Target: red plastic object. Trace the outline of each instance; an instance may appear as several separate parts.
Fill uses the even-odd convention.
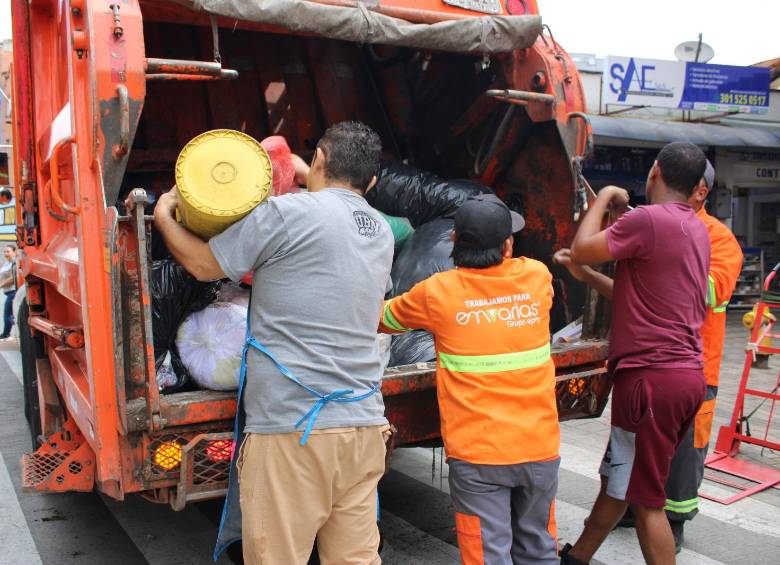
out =
[[[708,457],[705,464],[707,468],[751,481],[756,484],[745,488],[743,484],[709,474],[705,475],[708,480],[725,485],[740,492],[725,498],[720,498],[700,492],[701,497],[727,505],[774,486],[780,484],[780,471],[739,459],[728,454],[715,452]]]
[[[277,196],[293,192],[298,192],[298,188],[295,182],[295,172],[292,160],[291,150],[284,137],[280,136],[271,136],[262,140],[261,144],[268,153],[271,161],[273,174],[272,195]]]
[[[741,491],[731,496],[720,498],[703,493],[699,494],[704,498],[727,505],[774,486],[780,484],[780,471],[759,464],[737,459],[741,442],[780,451],[780,443],[769,441],[769,431],[774,414],[775,404],[780,398],[780,394],[775,393],[780,385],[780,372],[775,387],[770,391],[763,391],[747,386],[755,354],[779,354],[780,348],[776,345],[763,345],[764,338],[769,337],[771,341],[780,339],[780,334],[772,333],[774,323],[767,324],[756,323],[752,330],[746,353],[745,363],[729,426],[722,426],[719,432],[714,453],[705,460],[705,467],[723,473],[747,480],[756,484],[748,486],[717,476],[706,475],[707,479]],[[750,396],[764,399],[772,402],[763,438],[746,435],[742,430],[742,420],[745,410],[745,398]],[[759,300],[756,313],[756,320],[763,320],[765,311],[780,308],[780,302],[769,301],[764,297],[769,295],[770,285],[780,269],[779,263],[764,281],[764,293]]]

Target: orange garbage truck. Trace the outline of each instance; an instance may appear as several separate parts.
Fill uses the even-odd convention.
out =
[[[570,242],[590,194],[581,166],[593,143],[582,86],[572,60],[541,21],[535,0],[105,0],[11,0],[13,32],[13,140],[20,268],[27,294],[19,314],[26,412],[30,425],[33,451],[23,457],[23,487],[41,492],[97,490],[119,500],[132,492],[180,510],[186,503],[221,496],[226,490],[236,393],[201,390],[164,394],[158,389],[153,344],[150,274],[152,262],[166,252],[152,229],[148,203],[173,184],[177,152],[194,136],[217,127],[240,130],[258,139],[279,134],[304,157],[329,125],[346,119],[360,119],[379,132],[388,155],[448,179],[467,178],[481,182],[524,213],[527,224],[517,242],[518,252],[545,262],[554,273],[553,332],[583,316],[583,338],[554,345],[560,419],[599,416],[611,387],[605,371],[604,307],[593,294],[551,263],[552,251]],[[433,363],[388,367],[382,386],[388,417],[398,430],[396,446],[436,446],[441,442]]]

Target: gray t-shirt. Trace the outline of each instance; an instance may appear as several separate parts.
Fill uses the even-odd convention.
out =
[[[251,328],[253,337],[306,385],[324,394],[343,389],[353,389],[355,396],[365,393],[381,381],[382,373],[376,335],[393,256],[393,238],[389,225],[359,194],[343,189],[328,189],[315,193],[290,194],[271,198],[253,210],[249,215],[209,241],[210,248],[226,275],[235,282],[248,272],[254,270],[251,309]],[[244,398],[246,421],[245,432],[270,434],[294,432],[296,422],[313,407],[317,399],[300,386],[287,379],[265,355],[250,347]],[[345,403],[330,402],[319,414],[313,429],[378,425],[386,423],[381,392],[361,401]]]

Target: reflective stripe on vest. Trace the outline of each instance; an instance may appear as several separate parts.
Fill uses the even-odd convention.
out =
[[[474,356],[439,353],[440,367],[457,372],[480,373],[492,373],[537,367],[551,359],[550,344],[548,343],[543,346],[528,351],[489,355],[478,355]]]
[[[717,302],[715,284],[714,278],[710,274],[708,277],[708,283],[707,306],[713,308],[716,306]]]
[[[721,313],[726,311],[726,308],[729,303],[729,299],[725,301],[720,304],[717,304],[717,298],[714,279],[710,274],[708,277],[708,290],[706,302],[707,302],[707,306],[711,308],[714,313]]]
[[[385,303],[383,311],[383,324],[388,327],[394,330],[399,331],[410,331],[410,328],[405,327],[400,324],[392,313],[390,307],[392,300]]]

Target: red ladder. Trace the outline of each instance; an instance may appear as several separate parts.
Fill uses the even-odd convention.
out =
[[[754,484],[749,486],[718,476],[707,474],[706,479],[739,490],[736,494],[723,498],[701,493],[702,497],[727,505],[774,486],[780,484],[780,470],[736,458],[742,442],[780,451],[780,443],[768,440],[770,427],[774,415],[775,405],[780,398],[780,372],[772,390],[764,391],[748,387],[750,372],[757,354],[780,354],[779,340],[780,334],[772,333],[775,321],[763,322],[765,313],[769,313],[773,309],[780,309],[780,293],[770,291],[770,285],[780,270],[780,262],[767,277],[757,307],[755,320],[746,352],[744,367],[730,423],[720,429],[714,452],[705,460],[705,466],[710,469],[749,481]],[[744,417],[744,403],[746,395],[772,401],[763,439],[743,433],[742,424],[747,422],[749,417]],[[768,337],[769,345],[762,344]]]

